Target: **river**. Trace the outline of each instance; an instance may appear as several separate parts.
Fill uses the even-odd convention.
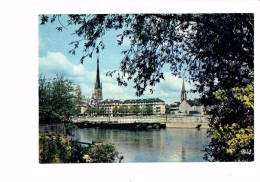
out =
[[[202,151],[204,146],[208,144],[210,140],[207,136],[206,129],[199,129],[201,130],[193,129],[171,128],[156,130],[138,131],[134,131],[111,129],[85,128],[83,129],[76,129],[75,135],[78,140],[82,142],[90,142],[94,141],[109,142],[115,144],[120,154],[124,156],[123,162],[129,163],[146,162],[207,162],[203,158],[204,152]]]

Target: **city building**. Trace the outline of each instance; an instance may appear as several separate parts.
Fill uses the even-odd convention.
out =
[[[180,102],[174,102],[174,103],[170,105],[170,114],[172,114],[177,115],[179,112],[179,108]]]
[[[166,108],[165,101],[162,100],[158,98],[150,98],[148,99],[131,99],[123,101],[122,105],[127,106],[129,108],[138,106],[139,107],[141,111],[140,113],[145,114],[146,111],[147,113],[147,108],[152,108],[152,113],[155,114],[165,114],[166,110]]]
[[[101,101],[99,103],[98,107],[102,110],[103,110],[106,115],[144,115],[157,114],[162,115],[160,114],[165,114],[166,110],[165,103],[164,101],[158,98],[153,98],[149,99],[129,99],[122,101],[118,100],[108,99]]]
[[[116,113],[116,108],[118,108],[121,104],[122,106],[122,101],[118,100],[110,99],[106,99],[104,100],[99,102],[99,107],[103,109],[105,114],[110,115],[112,115]]]

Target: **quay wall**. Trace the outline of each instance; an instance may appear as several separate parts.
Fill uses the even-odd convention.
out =
[[[136,123],[134,122],[141,123],[152,123],[156,122],[161,123],[166,123],[166,127],[170,128],[194,128],[198,125],[201,125],[200,129],[201,128],[209,128],[208,124],[209,118],[208,116],[180,116],[176,117],[170,116],[126,116],[124,117],[84,117],[74,118],[73,121],[74,123],[89,122],[98,122],[96,123],[103,122],[124,123]]]
[[[132,117],[94,117],[78,118],[74,121],[75,123],[78,122],[86,122],[84,121],[91,122],[108,122],[125,123],[143,122],[145,123],[148,122],[165,122],[166,120],[165,118],[155,117],[134,117],[130,116]]]
[[[166,128],[195,128],[199,125],[201,125],[201,127],[199,128],[204,129],[208,129],[209,127],[208,122],[200,122],[202,123],[196,122],[166,122]]]

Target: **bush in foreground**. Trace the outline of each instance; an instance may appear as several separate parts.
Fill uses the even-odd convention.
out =
[[[108,163],[121,162],[124,156],[119,156],[119,152],[118,152],[113,144],[103,144],[97,145],[93,147],[85,147],[81,145],[76,141],[66,139],[64,135],[57,134],[55,133],[41,132],[39,136],[39,162],[42,163]]]

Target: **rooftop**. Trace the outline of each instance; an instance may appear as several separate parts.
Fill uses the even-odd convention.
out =
[[[109,104],[110,103],[121,103],[125,104],[138,103],[154,103],[163,102],[164,104],[164,101],[158,98],[151,98],[147,99],[129,99],[122,101],[120,100],[108,99],[98,102],[102,104],[103,103]]]
[[[101,103],[108,103],[106,104],[111,103],[122,103],[122,101],[118,100],[110,99],[106,99],[99,102],[99,103],[103,104]]]
[[[150,98],[148,99],[132,99],[124,100],[123,103],[151,103],[160,102],[164,102],[164,101],[158,98]]]
[[[190,104],[192,106],[201,106],[201,104],[199,100],[197,99],[193,99],[195,100],[187,100],[188,104]]]

